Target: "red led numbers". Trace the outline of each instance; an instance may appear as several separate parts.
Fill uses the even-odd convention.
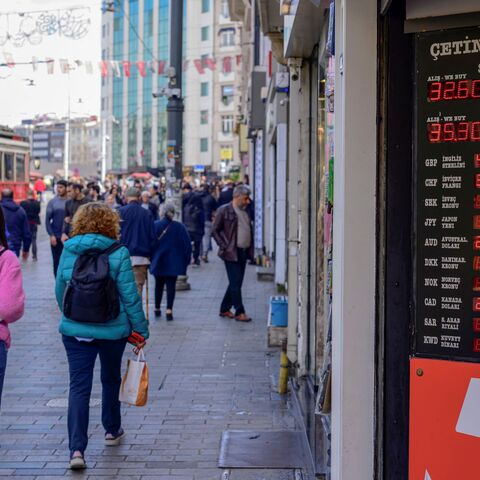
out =
[[[480,236],[474,236],[473,239],[473,249],[476,250],[480,250]]]
[[[473,351],[476,352],[480,352],[480,339],[474,339],[473,347]]]
[[[478,173],[474,175],[474,182],[475,188],[476,188],[480,189],[480,173],[479,175]]]
[[[475,312],[479,312],[480,310],[480,297],[474,297],[473,300],[473,311]]]
[[[473,282],[473,291],[477,292],[480,291],[480,277],[474,277]]]
[[[473,331],[476,332],[480,332],[480,318],[473,318]]]
[[[451,100],[459,100],[471,98],[475,99],[480,98],[480,80],[461,80],[455,81],[433,82],[428,83],[427,97],[430,102],[446,101]]]
[[[455,122],[433,123],[427,124],[428,139],[429,143],[468,142],[476,142],[480,141],[480,121],[473,122]]]
[[[475,168],[480,168],[480,154],[475,154],[474,159],[474,164]]]

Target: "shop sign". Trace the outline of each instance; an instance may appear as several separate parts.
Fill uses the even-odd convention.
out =
[[[416,122],[415,126],[416,188],[416,304],[414,355],[480,362],[480,33],[477,28],[420,34],[416,38]]]

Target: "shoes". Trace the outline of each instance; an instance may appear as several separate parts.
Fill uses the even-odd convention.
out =
[[[221,317],[229,318],[231,319],[235,318],[235,315],[230,311],[226,311],[224,312],[220,312],[219,315]]]
[[[159,309],[155,309],[154,312],[155,317],[161,317],[161,310]]]
[[[105,445],[108,446],[117,446],[119,445],[121,440],[125,435],[125,431],[121,428],[115,435],[110,433],[106,433],[105,436]]]
[[[237,315],[236,314],[235,319],[236,321],[245,322],[251,322],[249,321],[253,320],[244,313],[241,314]]]
[[[38,260],[37,257],[38,256],[34,256],[33,255],[32,260],[36,262]]]
[[[199,268],[200,266],[200,260],[198,259],[192,263],[192,267],[195,268]]]
[[[172,311],[167,311],[166,314],[166,320],[169,321],[173,321],[173,315]]]
[[[71,453],[71,457],[69,463],[69,468],[72,470],[81,470],[86,468],[86,463],[84,458],[82,454],[78,451]]]
[[[207,254],[206,256],[205,254],[202,258],[202,259],[204,263],[208,263],[209,262]]]

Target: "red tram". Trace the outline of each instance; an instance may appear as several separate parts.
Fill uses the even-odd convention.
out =
[[[14,198],[16,202],[26,199],[29,183],[30,144],[27,138],[17,134],[8,127],[0,126],[0,189],[9,188],[14,192]]]

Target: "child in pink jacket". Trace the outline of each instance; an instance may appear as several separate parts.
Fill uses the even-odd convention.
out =
[[[22,273],[19,261],[15,254],[8,249],[4,216],[2,208],[0,206],[0,403],[7,360],[7,352],[10,345],[10,334],[8,324],[13,322],[22,317],[24,310],[24,303],[25,297],[22,284]]]

